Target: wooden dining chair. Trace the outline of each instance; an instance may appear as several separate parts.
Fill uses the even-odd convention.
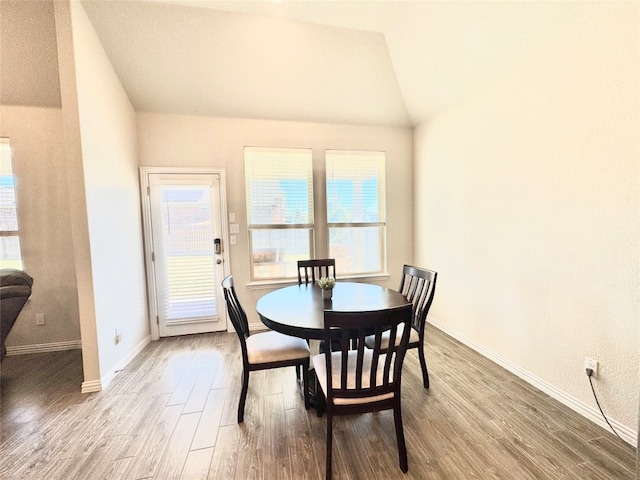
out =
[[[401,414],[401,380],[402,366],[408,344],[412,317],[412,306],[408,304],[403,306],[379,311],[353,312],[325,311],[323,336],[326,345],[331,345],[328,352],[314,356],[312,361],[321,390],[324,395],[327,418],[326,461],[326,479],[331,480],[332,446],[332,432],[333,416],[357,414],[393,409],[400,470],[408,472],[408,461]],[[365,338],[370,334],[374,340],[371,348],[365,348]],[[354,337],[359,348],[352,350],[351,345]],[[381,340],[384,334],[388,339],[385,345]]]
[[[247,318],[245,312],[240,303],[234,287],[233,277],[229,275],[222,282],[223,289],[229,316],[240,341],[243,365],[242,386],[237,417],[238,423],[242,423],[244,418],[244,411],[248,389],[249,373],[254,371],[291,366],[295,366],[298,373],[298,366],[302,372],[305,410],[309,408],[308,385],[308,374],[310,362],[310,350],[307,342],[303,339],[286,335],[273,331],[250,334]]]
[[[424,350],[424,337],[427,315],[434,298],[437,276],[437,272],[404,264],[399,290],[413,305],[413,316],[411,324],[411,330],[408,347],[410,349],[417,348],[423,379],[423,385],[425,389],[429,389],[429,379]],[[370,347],[374,341],[373,337],[368,337],[365,342],[366,346]],[[383,343],[389,340],[386,334],[383,338]]]
[[[300,260],[297,262],[298,270],[298,283],[301,284],[315,283],[320,277],[328,277],[336,279],[335,263],[335,259],[314,259],[310,260]]]

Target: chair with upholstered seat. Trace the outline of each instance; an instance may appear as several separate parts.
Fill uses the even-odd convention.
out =
[[[324,328],[323,339],[326,345],[330,345],[329,351],[312,357],[319,385],[324,394],[327,419],[326,470],[326,479],[331,480],[333,416],[365,413],[393,409],[400,468],[404,473],[408,471],[407,451],[404,436],[401,411],[401,380],[402,366],[408,344],[412,314],[412,306],[408,304],[397,308],[376,311],[362,312],[342,312],[326,310],[324,314]],[[372,348],[365,348],[364,338],[368,335],[372,335],[373,341]],[[383,346],[382,339],[383,334],[387,336],[388,341]],[[354,338],[357,349],[350,349]]]
[[[320,277],[328,277],[336,279],[335,263],[335,259],[314,259],[310,260],[300,260],[297,262],[298,270],[298,283],[301,284],[315,283]]]
[[[429,389],[429,379],[424,350],[424,335],[427,316],[434,297],[437,276],[437,272],[408,265],[404,265],[402,277],[399,290],[413,305],[413,317],[411,325],[411,330],[408,347],[410,349],[417,348],[422,372],[424,388]],[[369,347],[373,344],[373,338],[370,337],[366,339],[365,345]],[[386,334],[383,338],[383,343],[387,341],[388,336]]]
[[[240,341],[243,365],[242,387],[237,416],[238,423],[243,422],[245,405],[248,390],[249,372],[254,371],[290,366],[301,367],[303,380],[305,409],[309,409],[308,386],[308,373],[310,361],[310,350],[307,342],[303,339],[286,335],[273,331],[250,334],[246,313],[239,302],[234,285],[233,278],[230,274],[222,282],[223,289],[229,316]]]

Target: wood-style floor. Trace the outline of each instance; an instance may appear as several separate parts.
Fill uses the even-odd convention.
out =
[[[296,387],[294,367],[251,374],[244,424],[236,424],[241,362],[237,337],[226,333],[173,338],[151,343],[102,393],[79,394],[82,379],[80,351],[6,357],[1,366],[1,400],[0,479],[74,480],[115,479],[221,479],[324,479],[326,417],[318,418],[313,410],[305,411]],[[334,479],[512,479],[516,480],[571,479],[632,479],[635,475],[635,449],[429,325],[427,336],[431,389],[423,390],[416,351],[408,351],[403,378],[403,413],[409,460],[409,472],[403,476],[398,467],[392,414],[386,412],[334,419]]]

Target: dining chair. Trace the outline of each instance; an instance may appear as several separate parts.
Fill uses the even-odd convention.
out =
[[[411,324],[411,331],[409,339],[408,349],[412,349],[417,348],[423,379],[423,385],[425,389],[429,389],[429,379],[424,350],[424,335],[427,316],[434,297],[437,277],[437,272],[404,264],[399,290],[413,305],[413,316]],[[365,341],[366,346],[371,348],[374,342],[374,337],[368,337]],[[388,342],[388,335],[383,335],[383,343]]]
[[[408,304],[400,307],[376,311],[356,312],[325,311],[323,336],[326,345],[331,345],[327,352],[314,356],[312,361],[321,390],[324,395],[327,418],[326,459],[326,479],[331,480],[333,416],[357,414],[393,409],[400,470],[408,472],[408,461],[401,414],[401,380],[402,366],[408,344],[412,314],[412,306]],[[370,334],[374,340],[371,348],[365,348],[365,338]],[[354,337],[359,348],[352,350],[351,345]],[[381,341],[384,334],[389,340],[385,344]]]
[[[295,366],[298,375],[298,366],[302,371],[305,410],[309,408],[308,385],[308,374],[310,362],[310,350],[307,342],[303,339],[286,335],[273,331],[250,334],[246,313],[241,305],[235,290],[233,278],[230,274],[222,282],[223,290],[229,316],[240,341],[243,365],[242,386],[237,417],[238,423],[242,423],[244,418],[244,411],[248,389],[249,373],[254,371],[291,366]]]
[[[298,283],[301,284],[315,283],[320,277],[330,277],[336,280],[335,259],[323,259],[301,260],[297,261],[298,271]]]

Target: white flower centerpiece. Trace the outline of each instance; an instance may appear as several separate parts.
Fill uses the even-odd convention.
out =
[[[328,277],[322,277],[315,283],[321,288],[322,292],[323,299],[331,299],[333,287],[334,287],[336,282],[334,278]]]

